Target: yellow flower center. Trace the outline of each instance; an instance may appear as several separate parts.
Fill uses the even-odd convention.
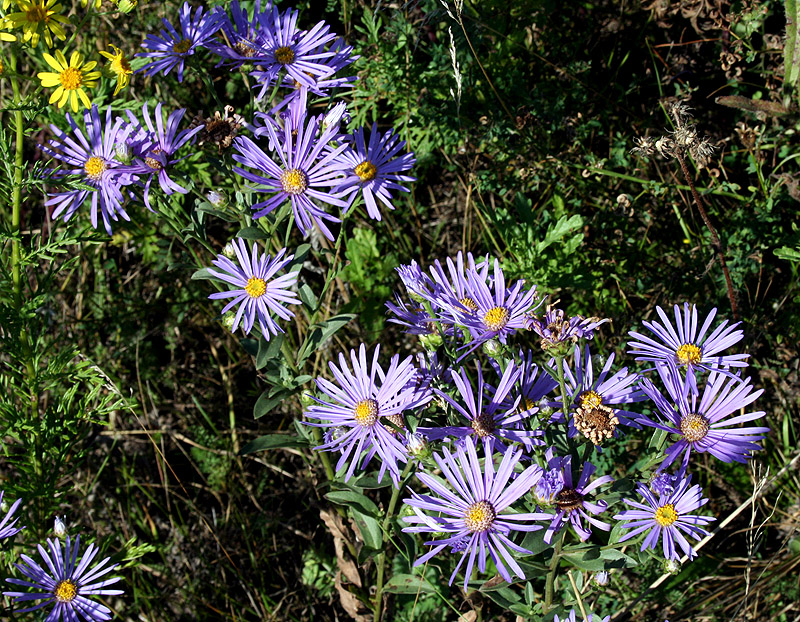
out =
[[[478,310],[478,305],[471,297],[466,297],[459,300],[460,304],[466,308],[474,312]]]
[[[477,436],[481,438],[491,435],[495,429],[495,422],[493,417],[485,413],[481,413],[480,415],[471,421],[471,427]]]
[[[308,177],[306,173],[299,169],[290,169],[285,171],[281,174],[280,181],[283,191],[287,193],[287,194],[296,195],[302,194],[308,187]]]
[[[702,355],[701,349],[695,345],[690,343],[686,343],[681,345],[676,352],[676,358],[681,365],[692,364],[697,364],[701,361]]]
[[[363,182],[371,181],[377,176],[377,169],[375,165],[367,159],[355,167],[354,172],[360,179]]]
[[[162,170],[163,167],[160,161],[156,159],[151,157],[145,158],[145,162],[151,169],[156,170]]]
[[[379,412],[378,403],[372,399],[359,401],[356,405],[353,412],[354,418],[356,422],[363,427],[369,427],[373,425],[377,422]]]
[[[100,180],[103,172],[107,169],[106,161],[102,157],[96,156],[92,156],[85,162],[84,169],[87,177],[96,182]]]
[[[49,21],[47,12],[43,5],[32,5],[31,8],[26,11],[26,17],[27,21],[32,23],[41,22],[45,22]]]
[[[83,79],[82,71],[78,68],[69,66],[63,71],[61,73],[59,77],[62,87],[66,90],[75,90],[81,87]]]
[[[292,63],[295,59],[295,55],[294,52],[291,48],[286,46],[283,46],[275,50],[274,55],[277,62],[284,65]]]
[[[700,440],[705,437],[709,430],[709,423],[707,419],[701,415],[695,413],[691,413],[681,419],[680,426],[681,433],[688,442],[695,442]]]
[[[491,331],[498,331],[505,327],[509,320],[509,313],[506,307],[495,307],[486,312],[483,319],[483,324]]]
[[[496,518],[497,514],[492,504],[485,500],[471,504],[468,508],[464,518],[466,527],[472,532],[485,532],[492,526],[493,522]]]
[[[249,278],[245,287],[245,292],[252,298],[258,298],[264,295],[266,291],[266,284],[264,280],[253,276]]]
[[[184,39],[172,45],[173,52],[177,54],[181,54],[187,52],[191,47],[193,43],[192,40]]]
[[[657,523],[663,527],[667,527],[673,524],[678,518],[678,514],[675,510],[673,504],[667,504],[660,507],[655,511],[654,517]]]
[[[602,399],[601,395],[594,391],[584,391],[586,392],[581,393],[578,399],[581,407],[597,408],[602,405]]]
[[[574,489],[570,488],[565,488],[557,493],[555,502],[557,509],[569,513],[582,507],[583,505],[583,496]]]
[[[59,602],[68,603],[74,600],[78,594],[78,588],[77,584],[70,580],[63,580],[57,583],[53,592],[55,597]]]

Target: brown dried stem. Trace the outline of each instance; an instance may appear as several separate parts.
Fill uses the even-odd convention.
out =
[[[725,259],[719,237],[704,208],[704,204],[703,200],[697,191],[685,160],[679,150],[676,150],[675,157],[679,163],[685,179],[692,193],[695,203],[702,218],[711,235],[711,244],[719,259],[725,277],[727,292],[731,307],[734,320],[738,320],[739,316],[734,294],[732,282],[728,268]]]

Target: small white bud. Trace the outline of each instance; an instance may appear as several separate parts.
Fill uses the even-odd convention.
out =
[[[65,515],[61,517],[56,516],[54,520],[53,532],[56,537],[61,538],[65,536],[67,532],[67,529],[65,521],[67,517]]]
[[[235,248],[232,242],[228,242],[223,249],[222,254],[226,257],[232,260],[236,258]]]

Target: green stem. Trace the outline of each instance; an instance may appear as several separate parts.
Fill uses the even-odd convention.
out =
[[[545,598],[543,609],[543,614],[546,615],[551,608],[553,600],[554,584],[560,559],[562,546],[566,536],[567,531],[565,527],[562,536],[557,542],[555,547],[546,579]]]
[[[404,486],[404,481],[411,470],[415,462],[412,458],[407,463],[401,476],[398,485],[393,491],[382,526],[383,542],[384,548],[386,543],[386,537],[390,524],[391,520],[394,516],[395,508],[401,492]],[[376,587],[376,591],[374,599],[373,622],[381,622],[383,599],[382,594],[384,583],[384,576],[386,557],[386,553],[382,550],[376,561],[377,570]]]
[[[15,154],[12,193],[12,219],[11,224],[12,242],[11,265],[15,309],[19,317],[23,302],[23,285],[21,265],[21,210],[24,161],[24,117],[21,108],[22,98],[20,90],[16,52],[12,50],[10,54],[10,76],[14,102]],[[29,392],[29,409],[34,448],[34,473],[39,487],[44,485],[43,450],[41,438],[41,421],[38,410],[39,397],[36,379],[36,369],[29,336],[24,324],[20,330],[20,338]],[[36,525],[43,526],[42,508],[41,504],[36,504]]]

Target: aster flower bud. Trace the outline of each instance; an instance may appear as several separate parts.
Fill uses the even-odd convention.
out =
[[[119,161],[124,164],[130,164],[132,159],[131,148],[129,144],[125,141],[117,142],[114,147],[115,153],[115,158]]]
[[[430,446],[425,436],[415,432],[415,433],[406,433],[406,448],[410,454],[420,459],[430,458],[431,452]]]
[[[66,515],[60,517],[58,516],[55,517],[54,522],[53,532],[55,536],[59,538],[63,538],[67,533],[67,529],[65,521],[66,519]]]
[[[220,192],[216,191],[210,191],[206,194],[206,198],[214,207],[222,207],[226,205],[228,201],[226,195]]]
[[[663,564],[663,568],[664,572],[669,574],[676,575],[680,573],[681,569],[681,564],[679,560],[675,559],[666,559]]]
[[[488,356],[492,358],[497,358],[501,357],[505,350],[505,347],[501,344],[499,340],[495,339],[491,339],[483,343],[482,348],[484,353]]]
[[[235,248],[232,242],[228,242],[223,249],[222,254],[226,257],[230,259],[235,259],[236,257]]]
[[[433,333],[429,334],[420,334],[420,343],[427,351],[432,352],[436,351],[443,343],[443,339],[439,333]]]
[[[314,398],[310,393],[305,393],[305,392],[300,395],[300,400],[302,405],[304,409],[309,407],[317,403]]]
[[[224,327],[232,332],[234,327],[235,319],[235,312],[228,312],[224,314],[222,319],[222,323]]]
[[[610,579],[610,575],[608,571],[601,571],[594,573],[592,579],[595,584],[600,587],[604,587],[608,584]]]

